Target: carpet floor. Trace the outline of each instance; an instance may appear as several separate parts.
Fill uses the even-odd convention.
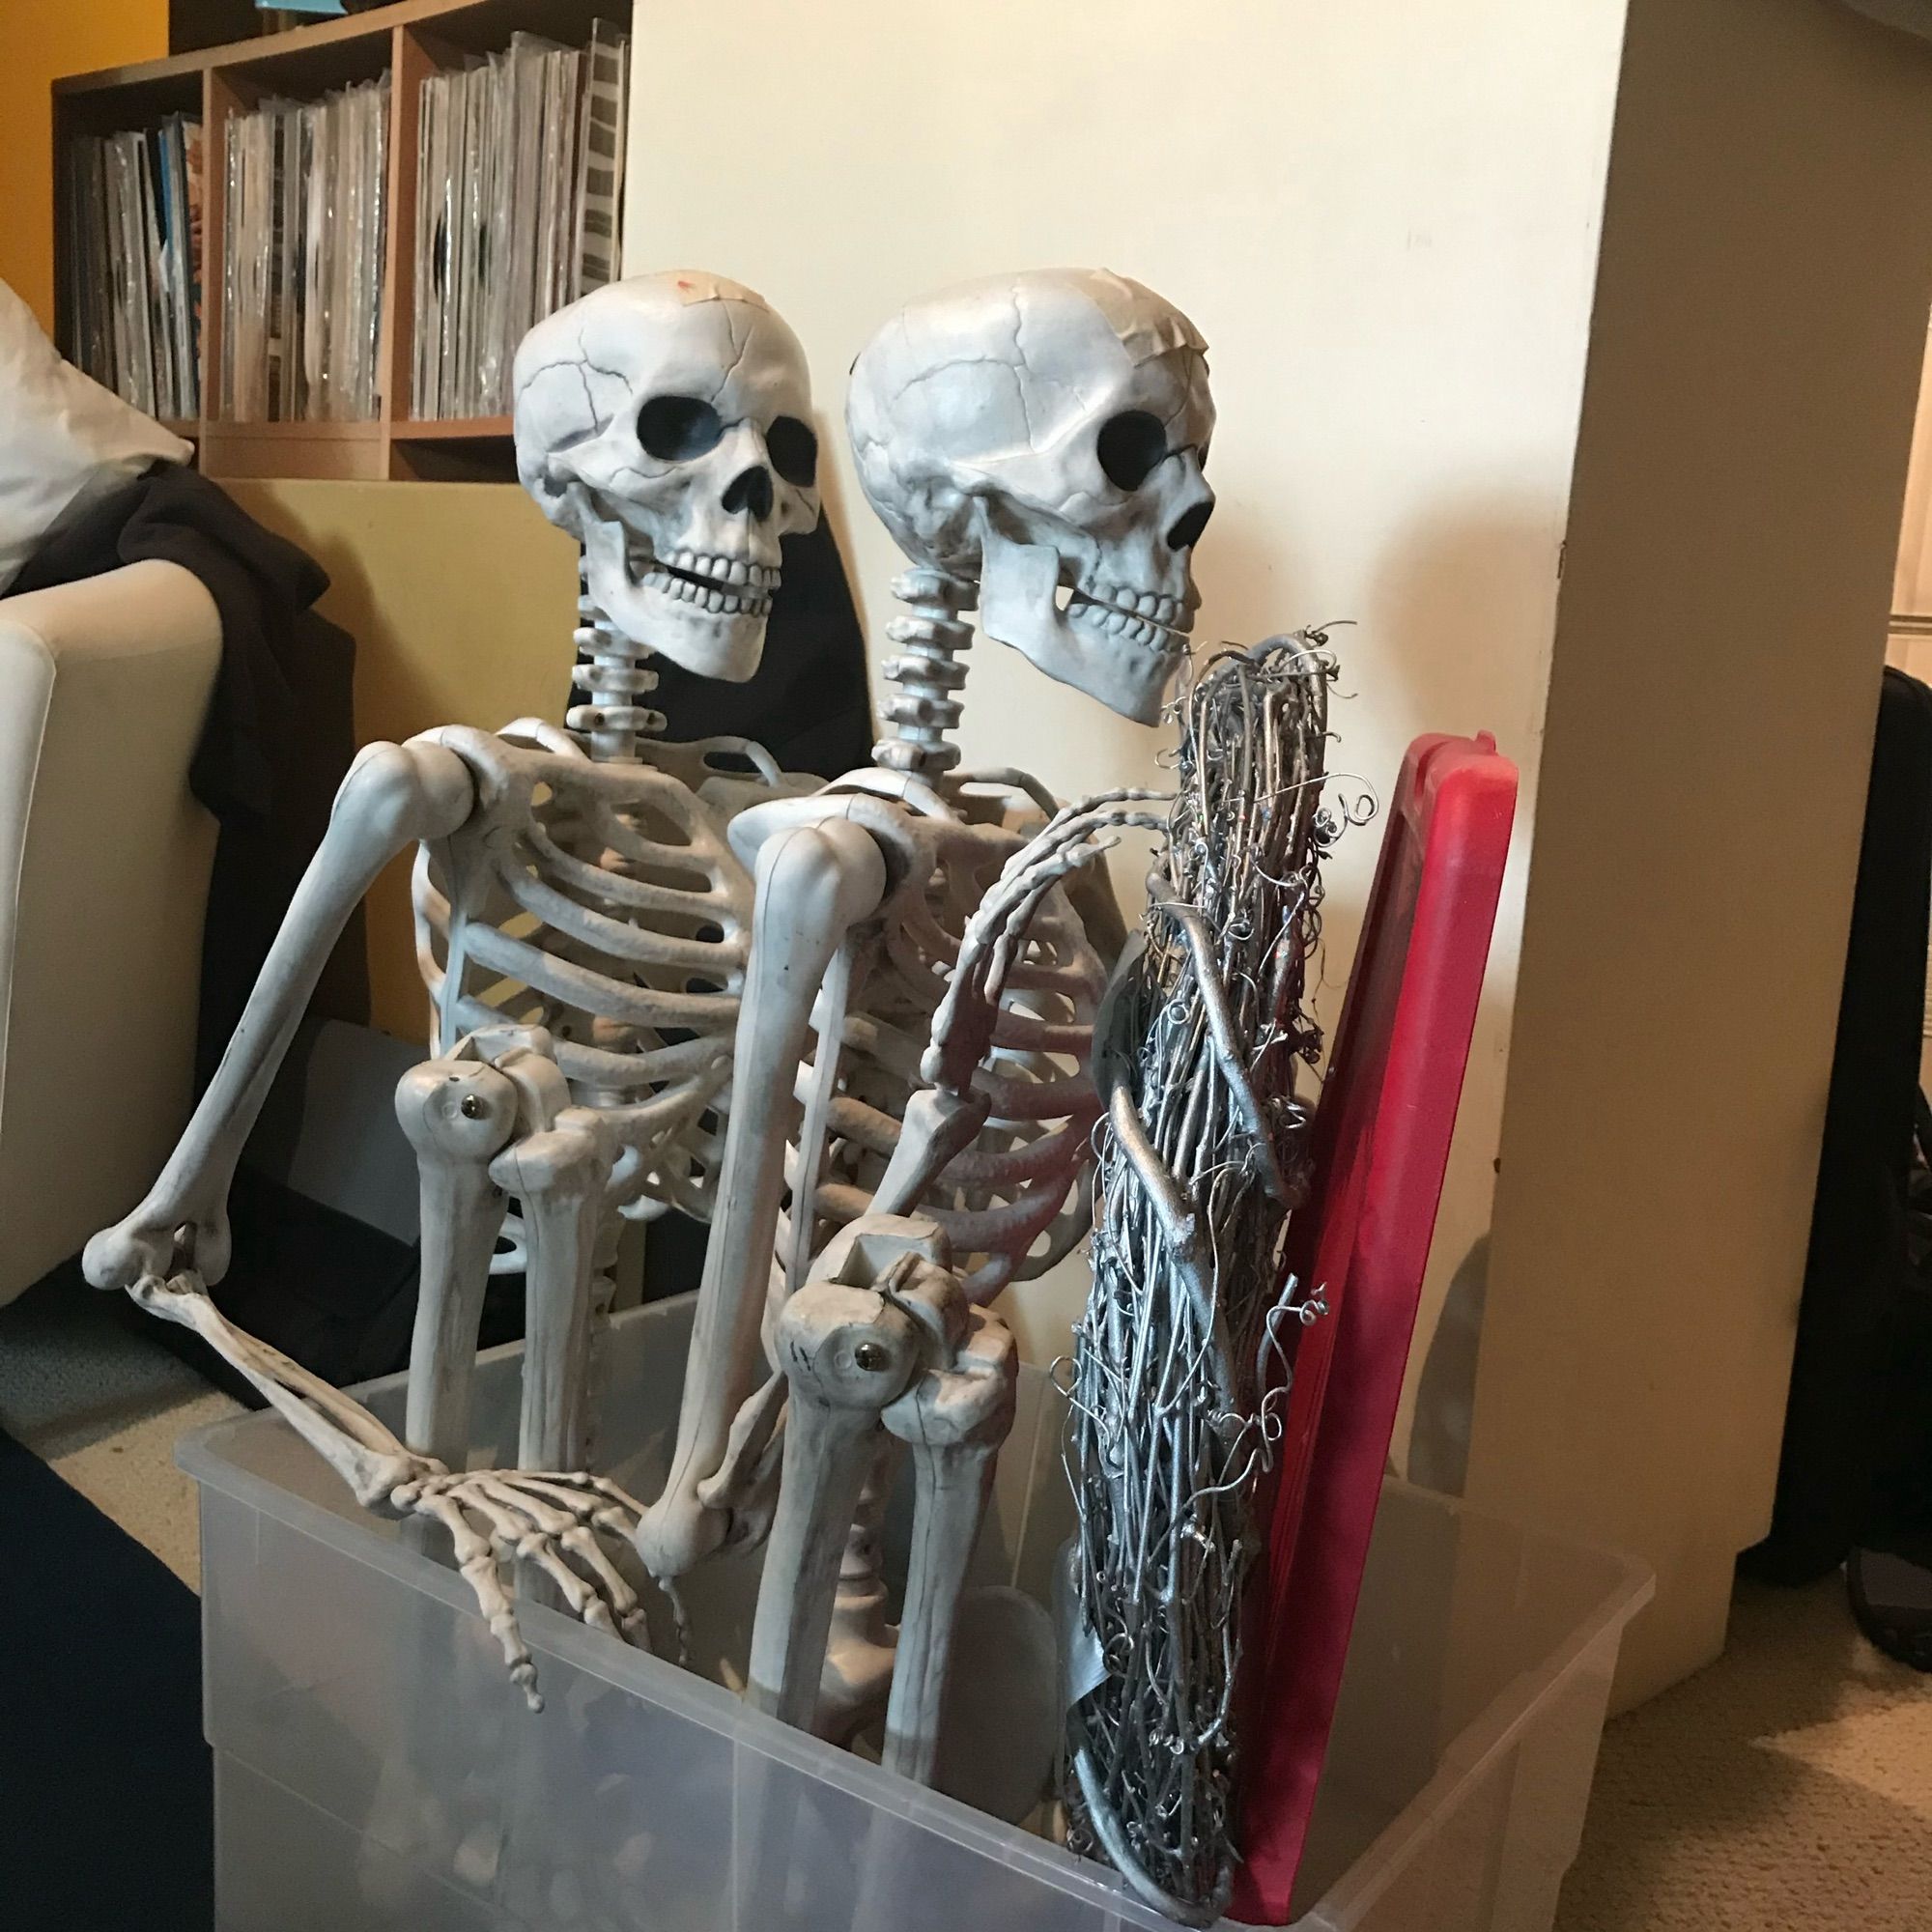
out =
[[[0,1426],[166,1564],[191,1589],[199,1586],[197,1502],[194,1484],[173,1464],[173,1445],[182,1434],[241,1410],[161,1346],[121,1322],[112,1299],[92,1291],[53,1291],[50,1283],[0,1309]]]
[[[1922,1932],[1932,1921],[1932,1681],[1876,1652],[1851,1622],[1840,1578],[1797,1590],[1742,1584],[1734,1601],[1729,1647],[1719,1662],[1606,1728],[1582,1847],[1564,1890],[1557,1932]]]
[[[1835,1579],[1801,1591],[1740,1588],[1727,1654],[1701,1673],[1607,1727],[1581,1851],[1564,1889],[1556,1932],[1925,1932],[1932,1909],[1932,1680],[1882,1657],[1856,1633]],[[173,1466],[173,1443],[182,1433],[237,1410],[160,1347],[122,1326],[99,1297],[28,1295],[0,1313],[0,1424],[189,1584],[198,1578],[194,1486]]]

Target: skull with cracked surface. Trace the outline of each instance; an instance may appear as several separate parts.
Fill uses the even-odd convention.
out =
[[[874,336],[854,364],[845,419],[861,482],[871,504],[909,557],[977,586],[985,634],[1019,650],[1043,671],[1144,724],[1156,720],[1166,684],[1183,658],[1197,602],[1190,558],[1215,501],[1202,472],[1214,419],[1203,339],[1185,316],[1142,285],[1102,270],[1030,270],[959,286],[908,304]]]
[[[699,271],[678,270],[630,278],[600,288],[539,323],[522,341],[514,364],[514,428],[520,479],[547,516],[582,544],[589,595],[622,633],[700,675],[743,682],[757,669],[781,562],[781,537],[813,527],[820,509],[807,362],[795,335],[761,297],[733,281]]]

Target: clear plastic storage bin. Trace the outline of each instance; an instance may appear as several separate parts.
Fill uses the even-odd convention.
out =
[[[178,1459],[201,1486],[206,1729],[215,1755],[218,1922],[224,1932],[1099,1932],[1166,1924],[1125,1895],[1108,1869],[752,1712],[737,1696],[756,1585],[755,1556],[710,1565],[690,1592],[699,1676],[526,1602],[521,1612],[546,1708],[528,1711],[461,1581],[428,1533],[368,1519],[278,1418],[260,1414],[218,1424],[183,1441]],[[1384,1492],[1326,1774],[1297,1892],[1297,1924],[1367,1932],[1546,1932],[1579,1834],[1621,1632],[1651,1589],[1642,1568],[1391,1482]],[[600,1464],[648,1497],[666,1461],[690,1321],[689,1299],[621,1316],[600,1341]],[[1040,1599],[1070,1513],[1059,1459],[1059,1397],[1030,1371],[976,1561],[979,1581],[1011,1583]],[[484,1356],[474,1404],[479,1452],[501,1464],[514,1442],[520,1350]],[[1026,1734],[1026,1713],[1003,1717],[999,1699],[1026,1695],[1023,1672],[975,1674],[970,1721],[980,1737]],[[400,1378],[362,1392],[392,1426],[401,1418]]]

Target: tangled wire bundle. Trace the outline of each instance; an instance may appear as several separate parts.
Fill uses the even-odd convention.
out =
[[[1218,1918],[1232,1889],[1233,1706],[1243,1577],[1255,1547],[1251,1492],[1280,1433],[1286,1361],[1280,1324],[1319,1311],[1281,1261],[1287,1219],[1305,1177],[1307,1110],[1294,1094],[1296,1063],[1316,1059],[1321,1037],[1304,1005],[1306,962],[1319,932],[1320,865],[1340,825],[1321,803],[1330,658],[1318,632],[1215,657],[1187,696],[1165,856],[1137,942],[1103,1011],[1095,1066],[1109,1109],[1100,1128],[1092,1291],[1071,1357],[1069,1468],[1081,1522],[1072,1559],[1067,1807],[1071,1842],[1108,1858],[1146,1900],[1188,1924]]]

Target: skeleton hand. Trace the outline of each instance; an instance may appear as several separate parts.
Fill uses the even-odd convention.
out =
[[[533,1661],[518,1625],[513,1598],[501,1580],[501,1565],[513,1556],[532,1563],[555,1585],[573,1614],[589,1626],[637,1643],[645,1635],[641,1602],[606,1553],[598,1538],[628,1542],[641,1506],[609,1479],[582,1473],[541,1473],[516,1470],[451,1473],[425,1458],[411,1458],[420,1471],[392,1488],[383,1502],[398,1515],[429,1518],[447,1529],[460,1573],[469,1585],[510,1669],[533,1712],[542,1710]]]
[[[133,1298],[150,1313],[191,1328],[250,1382],[347,1483],[362,1507],[438,1521],[448,1531],[459,1568],[531,1710],[541,1710],[533,1661],[518,1626],[513,1596],[502,1580],[501,1566],[514,1557],[532,1563],[555,1585],[571,1611],[587,1624],[636,1642],[643,1633],[643,1610],[637,1595],[607,1555],[598,1538],[627,1543],[642,1511],[639,1504],[612,1481],[581,1472],[451,1471],[433,1458],[411,1452],[381,1421],[348,1395],[225,1320],[191,1272],[165,1279],[151,1275],[134,1284]]]

